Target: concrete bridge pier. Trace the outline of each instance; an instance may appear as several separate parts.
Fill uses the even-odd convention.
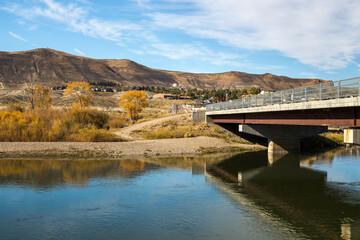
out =
[[[268,139],[268,152],[270,153],[295,152],[300,152],[301,138],[287,138],[289,139],[282,138],[279,138],[275,139]]]
[[[356,145],[360,145],[360,129],[353,128],[351,129],[344,129],[344,143],[348,146]]]
[[[319,134],[328,130],[328,127],[324,126],[314,126],[292,125],[271,125],[249,124],[239,124],[239,132],[253,135],[269,139],[268,140],[268,152],[276,153],[289,152],[300,152],[300,147],[301,139],[304,138]]]

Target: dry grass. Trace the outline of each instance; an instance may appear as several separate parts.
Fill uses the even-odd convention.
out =
[[[173,104],[190,104],[194,101],[190,100],[178,99],[174,100],[164,99],[150,99],[148,100],[149,106],[150,108],[165,109],[170,109]]]
[[[238,143],[251,144],[251,143],[239,137],[232,133],[217,126],[210,126],[205,123],[197,123],[192,121],[191,117],[182,116],[175,120],[171,120],[165,121],[158,125],[152,126],[133,133],[145,139],[155,139],[178,138],[204,136],[216,137],[223,139],[228,142],[234,142]]]
[[[339,145],[344,145],[344,134],[340,132],[327,132],[322,134],[320,134],[324,137],[338,144]]]
[[[109,120],[108,124],[111,129],[117,129],[125,127],[129,125],[129,120],[128,122],[127,118],[123,117],[121,115],[119,116],[114,116]]]
[[[140,116],[140,119],[136,122],[139,123],[144,122],[152,120],[169,116],[171,116],[171,114],[170,112],[158,111],[150,110],[149,112],[148,108],[146,112],[145,110]]]
[[[180,126],[176,127],[171,127],[159,128],[152,132],[150,132],[144,133],[145,138],[148,139],[158,139],[177,138],[191,137],[197,136],[195,129],[191,126]]]
[[[68,138],[69,141],[82,142],[111,142],[118,141],[118,140],[113,133],[107,130],[103,129],[98,129],[94,127],[90,128],[86,128],[80,129],[77,133],[71,134]]]

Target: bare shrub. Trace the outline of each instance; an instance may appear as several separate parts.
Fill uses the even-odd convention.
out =
[[[102,128],[107,124],[109,119],[109,115],[104,112],[93,109],[83,109],[75,108],[71,110],[70,110],[68,114],[67,119],[68,121],[80,124],[82,126],[94,126],[98,128]]]
[[[128,124],[127,119],[119,117],[112,119],[109,120],[108,125],[109,125],[111,129],[122,128],[127,126]]]

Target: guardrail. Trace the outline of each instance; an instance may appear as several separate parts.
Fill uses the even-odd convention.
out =
[[[265,106],[279,104],[284,104],[313,101],[320,101],[332,99],[360,96],[360,76],[355,78],[353,78],[337,81],[329,82],[303,87],[269,93],[257,95],[252,97],[244,97],[240,99],[233,100],[206,105],[206,111],[216,111],[245,108]]]

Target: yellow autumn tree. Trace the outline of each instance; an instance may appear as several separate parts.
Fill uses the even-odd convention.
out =
[[[146,101],[147,97],[144,91],[140,91],[134,90],[125,93],[121,95],[121,99],[119,104],[120,106],[125,108],[131,121],[136,121],[139,117],[139,113],[141,113],[143,109],[149,105]]]
[[[50,96],[51,92],[50,88],[46,87],[45,88],[42,84],[37,86],[31,86],[25,89],[25,93],[28,99],[28,103],[29,107],[31,110],[48,108],[49,107],[51,102],[51,98]]]
[[[63,95],[72,97],[75,101],[72,105],[76,108],[80,108],[82,109],[89,106],[93,96],[91,89],[90,84],[86,82],[72,82],[67,85]]]

